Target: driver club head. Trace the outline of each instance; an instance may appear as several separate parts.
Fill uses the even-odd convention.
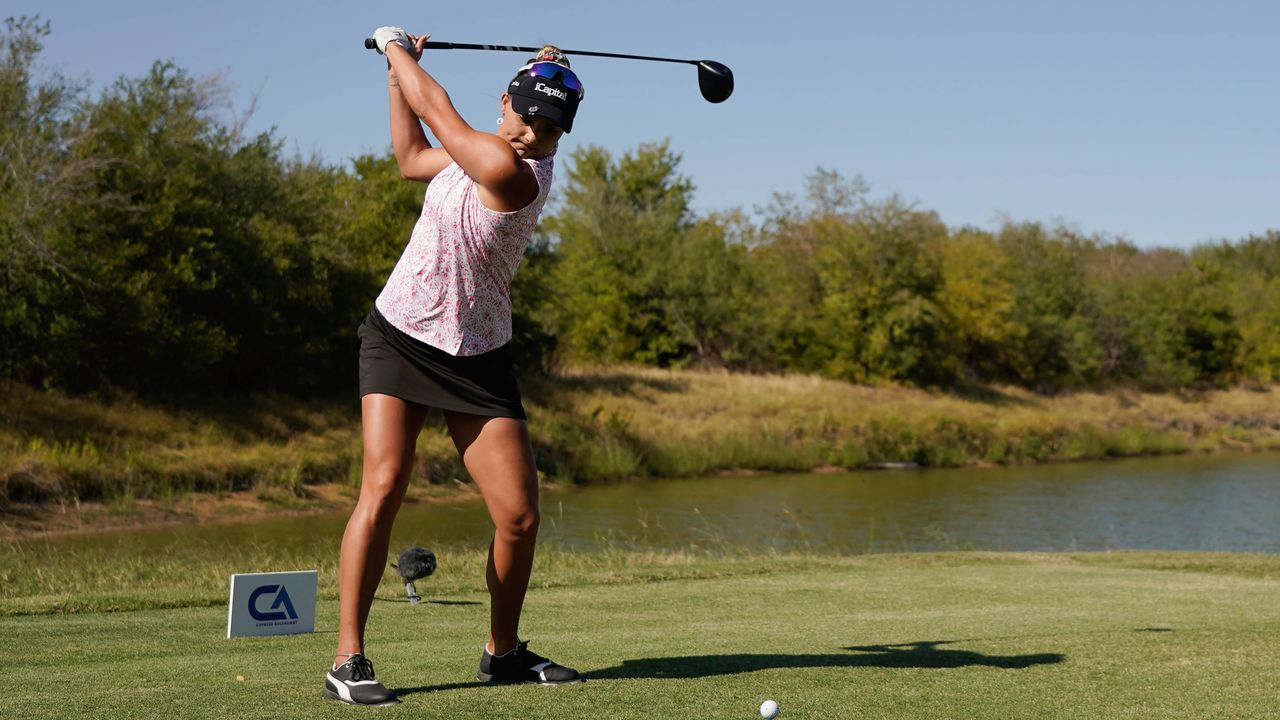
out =
[[[707,60],[697,61],[699,87],[703,97],[710,102],[715,103],[723,102],[732,94],[734,87],[733,72],[726,66],[718,62]]]

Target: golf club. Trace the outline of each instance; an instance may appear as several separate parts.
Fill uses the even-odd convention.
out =
[[[691,64],[697,66],[699,86],[702,96],[711,103],[722,103],[731,95],[734,88],[733,74],[730,68],[718,62],[707,60],[686,60],[647,56],[566,49],[562,51],[568,55],[590,56]],[[525,52],[535,53],[543,49],[530,47],[427,41],[424,48],[437,50],[460,49]],[[367,49],[374,49],[376,44],[373,38],[366,38],[364,44]]]

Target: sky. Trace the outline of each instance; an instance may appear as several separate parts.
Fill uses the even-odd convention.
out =
[[[937,213],[950,226],[998,227],[1004,220],[1057,223],[1150,247],[1183,247],[1280,229],[1280,3],[1257,0],[1076,0],[1072,2],[901,0],[691,0],[430,3],[423,2],[323,3],[288,0],[185,2],[178,0],[0,0],[0,16],[39,15],[53,24],[41,62],[100,91],[121,76],[142,77],[156,59],[170,59],[197,76],[221,73],[232,87],[231,110],[243,114],[257,100],[249,131],[273,130],[289,150],[335,163],[389,149],[384,61],[361,43],[379,25],[395,25],[445,41],[536,46],[548,41],[563,48],[716,60],[732,68],[737,86],[731,99],[715,105],[700,98],[694,66],[581,57],[572,61],[587,90],[572,133],[562,140],[560,154],[590,143],[620,154],[665,138],[683,158],[679,169],[693,181],[698,212],[734,209],[757,213],[778,193],[803,194],[805,182],[819,167],[866,179],[874,199],[892,194]],[[446,87],[459,111],[476,129],[493,129],[503,87],[525,54],[452,50],[427,53],[421,64]]]

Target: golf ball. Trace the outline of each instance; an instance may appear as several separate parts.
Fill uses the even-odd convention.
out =
[[[777,702],[773,700],[765,700],[760,707],[760,715],[766,720],[771,720],[778,715],[779,709]]]

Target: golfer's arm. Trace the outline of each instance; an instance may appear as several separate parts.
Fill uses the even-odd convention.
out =
[[[527,165],[520,161],[513,148],[506,142],[494,135],[476,131],[458,114],[445,90],[402,48],[390,43],[387,47],[387,57],[399,81],[402,96],[415,115],[426,123],[449,156],[477,183],[495,195],[512,199],[523,199],[520,206],[527,202],[530,186],[536,191],[536,180]]]
[[[428,183],[453,161],[444,149],[431,147],[417,116],[403,97],[396,74],[392,70],[388,75],[388,87],[390,110],[390,129],[393,147],[402,178]]]

